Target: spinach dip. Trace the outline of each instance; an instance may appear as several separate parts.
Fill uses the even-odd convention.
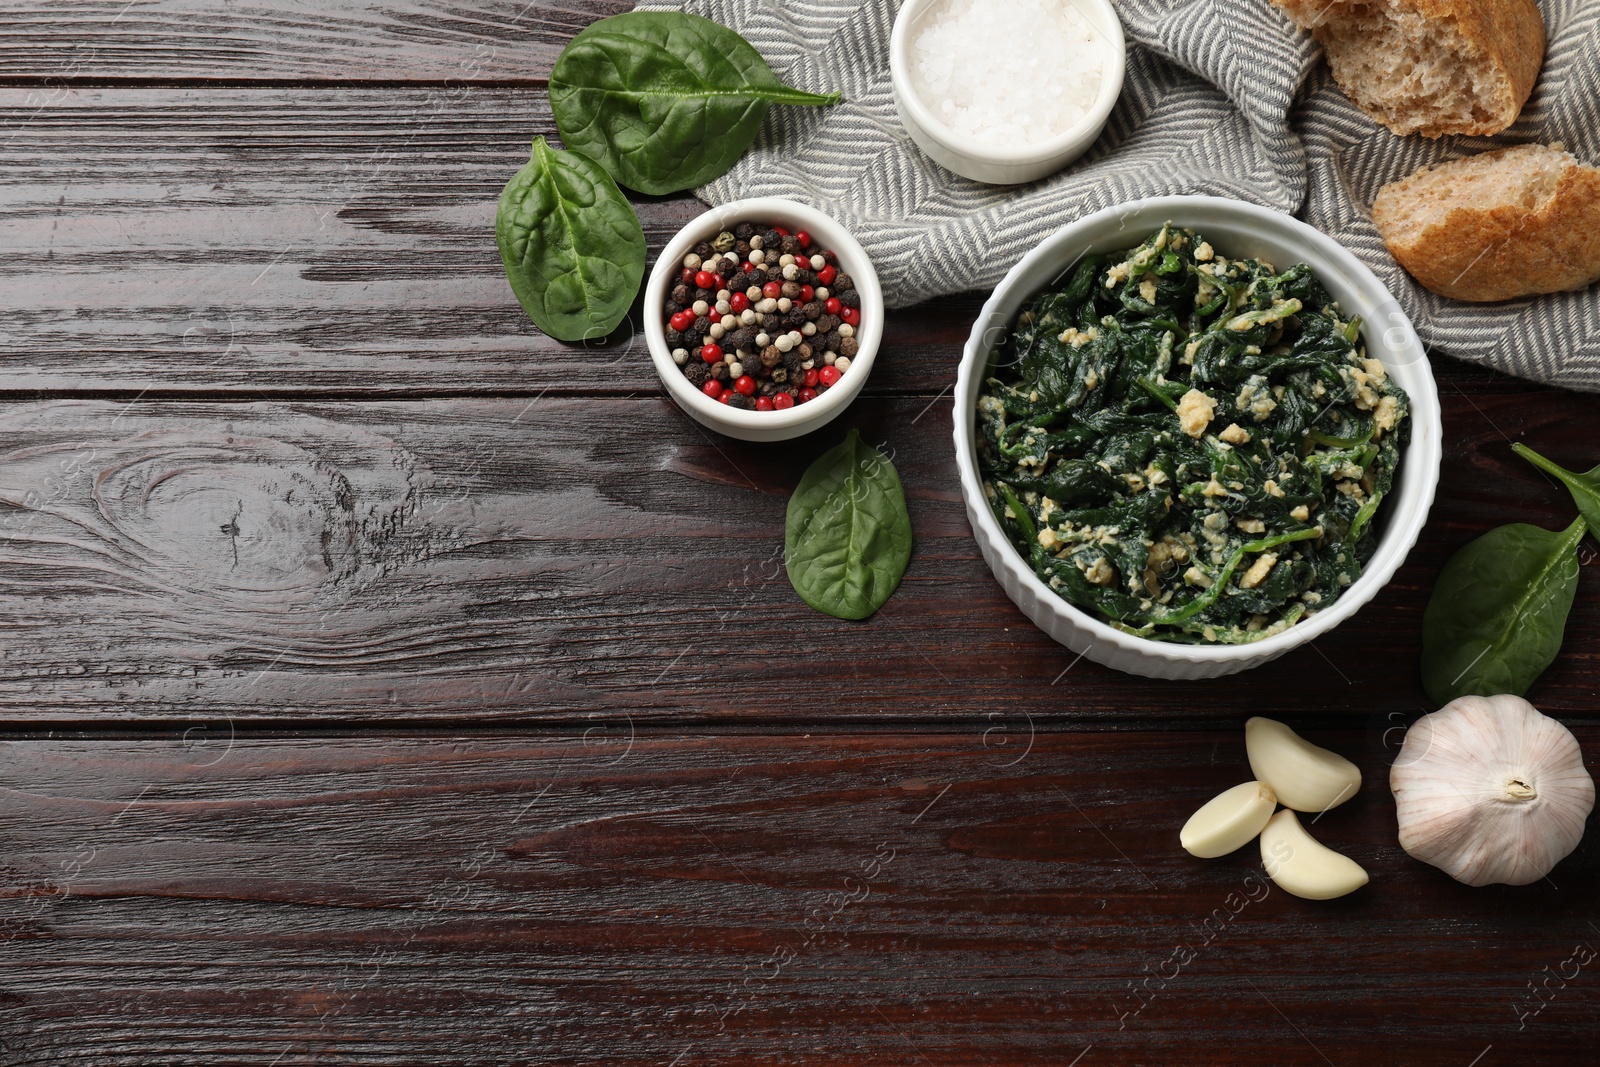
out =
[[[1258,260],[1227,260],[1199,235],[1169,224],[1136,248],[1079,262],[1064,285],[1032,299],[993,358],[977,406],[978,457],[986,494],[1002,526],[1039,577],[1066,600],[1137,636],[1186,643],[1243,643],[1269,636],[1330,605],[1359,577],[1378,544],[1373,520],[1391,486],[1409,434],[1408,398],[1362,344],[1359,321],[1348,321],[1305,263],[1281,272]]]

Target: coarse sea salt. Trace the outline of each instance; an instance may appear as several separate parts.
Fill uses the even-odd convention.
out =
[[[1106,60],[1106,44],[1069,0],[941,0],[930,7],[918,25],[911,45],[910,80],[915,91],[937,120],[950,129],[991,147],[1010,148],[1036,144],[1062,135],[1082,120],[1098,96]]]

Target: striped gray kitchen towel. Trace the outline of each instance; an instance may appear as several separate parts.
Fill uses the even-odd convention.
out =
[[[996,188],[957,177],[922,155],[898,121],[890,84],[888,50],[898,0],[686,0],[641,4],[640,9],[692,11],[740,31],[792,85],[841,91],[846,101],[832,109],[774,108],[756,145],[728,174],[696,192],[712,205],[759,194],[788,196],[831,212],[853,231],[874,258],[891,306],[906,306],[944,294],[991,287],[1032,246],[1061,225],[1098,208],[1149,195],[1199,193],[1237,197],[1299,215],[1361,256],[1395,293],[1427,345],[1445,353],[1530,379],[1573,389],[1600,391],[1600,288],[1489,305],[1455,303],[1420,289],[1387,254],[1368,216],[1376,189],[1418,167],[1506,143],[1561,140],[1578,158],[1600,164],[1600,4],[1592,0],[1541,0],[1550,42],[1540,83],[1516,125],[1497,138],[1398,138],[1356,110],[1331,81],[1316,44],[1266,0],[1116,0],[1130,48],[1123,94],[1098,143],[1067,171],[1028,186]],[[994,56],[991,76],[1006,77],[1007,56]],[[1026,48],[1027,28],[1018,27],[1018,48]]]

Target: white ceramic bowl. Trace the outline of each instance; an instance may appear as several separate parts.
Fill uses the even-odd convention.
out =
[[[983,556],[1008,595],[1028,617],[1060,643],[1096,662],[1134,674],[1170,680],[1216,677],[1260,665],[1335,628],[1365,605],[1393,576],[1418,538],[1435,494],[1441,458],[1440,404],[1428,360],[1414,329],[1390,293],[1366,266],[1328,236],[1287,215],[1240,201],[1200,196],[1173,196],[1141,200],[1102,210],[1063,227],[1020,261],[994,291],[972,330],[959,371],[954,410],[956,455],[967,512]],[[1258,257],[1282,270],[1297,262],[1307,262],[1347,315],[1361,315],[1368,354],[1379,358],[1410,399],[1411,439],[1401,461],[1396,487],[1379,513],[1380,541],[1363,575],[1330,607],[1276,635],[1246,645],[1182,645],[1129,636],[1070,604],[1039,579],[1006,537],[983,493],[976,460],[973,420],[978,393],[992,355],[1026,301],[1054,284],[1085,254],[1115,251],[1140,243],[1167,221],[1196,230],[1228,258]]]
[[[1099,95],[1079,125],[1047,141],[1022,147],[1000,148],[985,144],[945,126],[912,87],[910,49],[915,26],[936,0],[905,0],[893,26],[890,49],[891,84],[899,116],[914,142],[935,162],[964,177],[991,184],[1019,184],[1033,181],[1060,170],[1087,150],[1098,136],[1120,94],[1125,73],[1126,49],[1122,26],[1110,0],[1071,0],[1081,15],[1101,39],[1106,58]],[[992,58],[995,76],[1009,76],[1007,56]]]
[[[741,200],[711,209],[684,227],[666,247],[654,267],[644,293],[645,335],[655,368],[673,400],[695,421],[734,438],[752,441],[784,441],[818,429],[843,411],[862,389],[872,369],[881,339],[885,314],[881,287],[868,256],[847,230],[832,218],[803,204],[783,198],[771,197]],[[675,364],[665,338],[664,306],[671,289],[681,274],[683,259],[698,242],[710,239],[742,222],[763,223],[809,233],[818,247],[835,252],[841,271],[851,276],[860,299],[861,321],[855,334],[860,349],[836,385],[809,402],[781,411],[745,411],[716,402],[689,383],[681,368]]]

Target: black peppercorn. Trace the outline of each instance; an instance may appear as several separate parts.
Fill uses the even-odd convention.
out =
[[[859,344],[853,336],[841,339],[838,350],[839,355],[845,357],[854,358],[859,350]]]
[[[702,387],[710,375],[709,367],[702,361],[698,359],[693,359],[685,365],[683,369],[686,378],[693,386]]]
[[[684,335],[680,332],[669,327],[664,332],[664,337],[669,347],[672,348],[685,347],[683,343]]]
[[[753,399],[740,393],[735,391],[728,401],[728,406],[744,410],[753,410],[755,406]]]
[[[756,230],[755,226],[749,222],[741,222],[736,225],[733,231],[735,235],[739,240],[748,242],[749,238],[755,234]]]
[[[690,291],[687,285],[679,284],[672,289],[670,296],[671,300],[682,307],[686,307],[692,302],[690,299]]]
[[[841,291],[854,289],[854,284],[852,279],[847,273],[839,272],[836,276],[830,291],[837,297]]]
[[[859,308],[860,304],[860,299],[859,294],[855,289],[850,289],[843,292],[835,294],[836,297],[844,307],[855,308]]]
[[[724,381],[728,379],[729,375],[729,368],[726,362],[720,361],[709,366],[710,376],[717,381]]]
[[[693,249],[693,253],[698,256],[703,260],[709,257],[713,252],[710,242],[702,241],[696,244]]]

